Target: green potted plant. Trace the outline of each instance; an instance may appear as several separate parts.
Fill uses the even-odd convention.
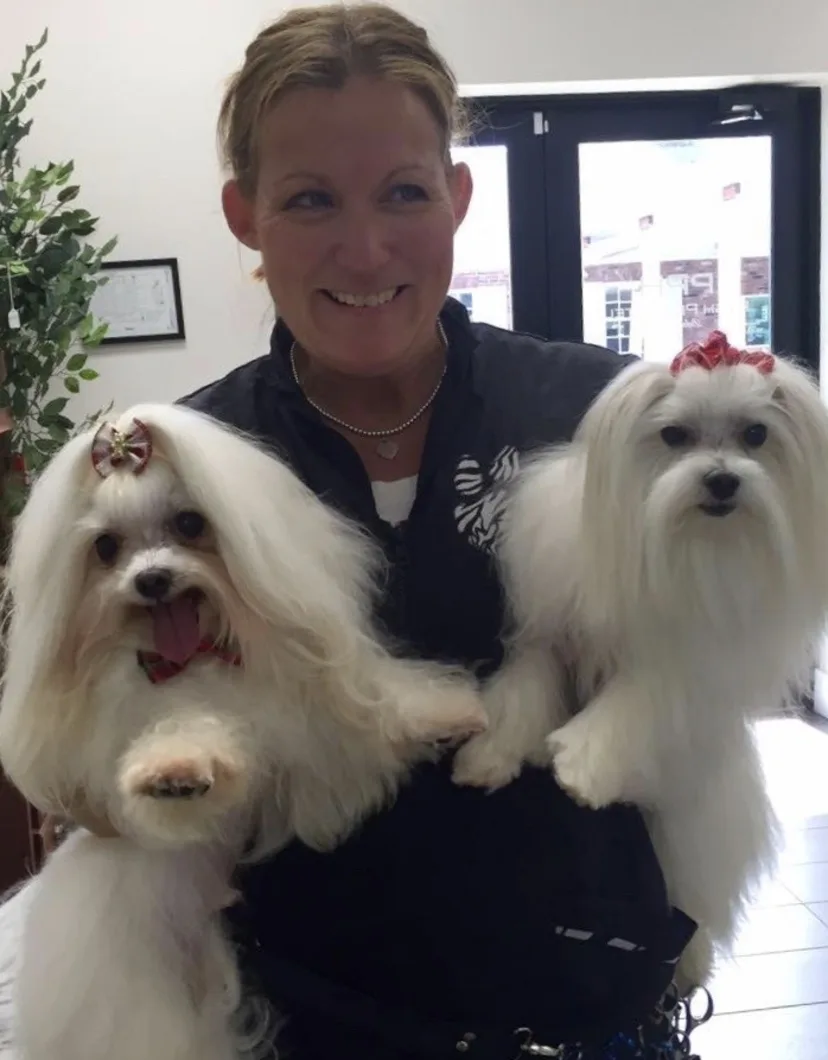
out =
[[[27,107],[44,86],[38,54],[47,42],[48,30],[35,45],[27,46],[21,67],[13,74],[10,87],[0,93],[0,548],[7,537],[11,521],[22,507],[31,481],[58,449],[94,416],[77,423],[66,412],[70,397],[98,375],[87,363],[88,350],[100,344],[107,327],[90,314],[91,299],[102,279],[99,267],[117,243],[114,238],[98,249],[86,240],[95,231],[98,219],[76,204],[81,189],[71,182],[74,166],[72,161],[22,168],[19,149],[32,127],[32,118],[26,118]]]

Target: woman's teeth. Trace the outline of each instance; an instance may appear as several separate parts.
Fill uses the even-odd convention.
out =
[[[325,291],[329,296],[338,303],[355,307],[374,307],[386,304],[395,297],[400,289],[399,287],[393,287],[376,293],[361,295],[335,291]]]

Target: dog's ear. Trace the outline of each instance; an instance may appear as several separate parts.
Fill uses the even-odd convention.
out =
[[[628,448],[642,425],[642,420],[651,409],[674,389],[675,379],[666,365],[640,361],[623,369],[598,395],[585,415],[575,435],[575,441],[589,450],[622,444]]]
[[[811,450],[810,456],[817,459],[822,455],[828,455],[828,412],[817,382],[809,370],[789,360],[777,358],[774,373],[776,378],[771,400],[785,415],[791,434],[797,436],[803,445],[807,444]]]
[[[773,360],[773,370],[764,377],[774,384],[771,401],[785,405],[789,399],[794,402],[820,396],[819,380],[808,364],[793,357],[776,355]]]
[[[784,504],[797,524],[797,557],[808,570],[806,577],[809,587],[818,593],[828,594],[828,550],[825,543],[828,538],[828,492],[823,483],[828,467],[828,410],[816,380],[810,370],[789,359],[776,357],[774,372],[773,403],[776,414],[772,422],[774,453],[778,454],[779,468],[778,487],[784,498]]]
[[[607,512],[617,513],[617,505],[624,509],[631,509],[629,491],[640,477],[638,443],[650,428],[647,414],[675,388],[675,380],[666,365],[638,362],[623,370],[598,396],[584,417],[575,437],[576,449],[582,452],[586,461],[584,503],[588,507],[594,503],[603,514],[599,522],[607,523]]]
[[[625,608],[634,608],[642,587],[642,576],[645,496],[650,484],[651,469],[642,460],[642,447],[638,444],[652,428],[650,413],[655,406],[674,390],[675,380],[667,365],[637,362],[620,373],[598,397],[586,414],[577,434],[575,452],[581,454],[584,472],[581,517],[583,555],[591,560],[580,573],[584,601],[598,612],[609,603],[616,614],[622,614]]]
[[[97,482],[89,456],[92,433],[74,439],[58,453],[36,481],[24,510],[16,522],[5,580],[4,604],[8,615],[2,702],[0,709],[0,756],[5,771],[30,801],[42,808],[54,805],[54,778],[60,775],[64,726],[75,705],[76,690],[68,686],[62,662],[84,580],[87,540],[81,517],[90,492]]]

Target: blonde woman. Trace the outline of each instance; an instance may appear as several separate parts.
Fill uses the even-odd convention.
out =
[[[386,547],[390,568],[382,619],[411,653],[463,663],[485,676],[499,665],[503,606],[491,555],[504,486],[529,448],[568,439],[591,400],[626,360],[596,346],[545,341],[471,322],[462,306],[447,297],[453,266],[453,240],[473,195],[471,174],[449,154],[463,123],[454,77],[421,28],[384,5],[334,5],[291,10],[252,40],[224,98],[219,129],[229,176],[223,190],[224,217],[239,241],[257,252],[278,315],[269,353],[183,400],[264,439],[284,455],[316,493],[364,523]],[[452,785],[450,761],[424,769],[394,805],[332,854],[317,854],[299,844],[238,875],[242,900],[231,913],[251,982],[289,1016],[281,1043],[296,1060],[425,1060],[458,1055],[508,1060],[533,1044],[561,1057],[660,1057],[672,1033],[668,999],[673,965],[694,931],[692,923],[668,905],[661,873],[641,819],[631,807],[590,812],[565,797],[550,773],[530,770],[495,795]]]

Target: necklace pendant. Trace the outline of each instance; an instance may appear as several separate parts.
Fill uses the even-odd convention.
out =
[[[399,444],[391,438],[386,438],[380,439],[376,446],[376,453],[384,459],[391,460],[395,458],[399,451]]]

